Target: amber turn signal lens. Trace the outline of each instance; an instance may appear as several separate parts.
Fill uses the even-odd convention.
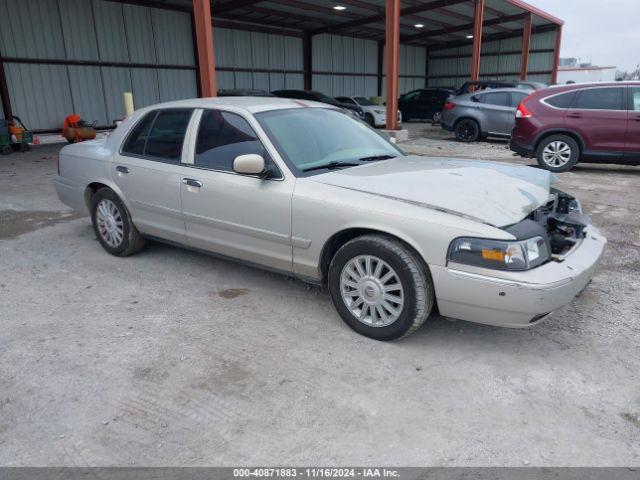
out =
[[[503,251],[482,249],[482,258],[486,260],[490,260],[504,262],[505,258],[505,254]]]

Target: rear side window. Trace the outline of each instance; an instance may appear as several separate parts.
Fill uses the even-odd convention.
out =
[[[510,106],[514,108],[517,108],[520,103],[528,96],[526,93],[512,92],[511,95],[511,101]]]
[[[556,108],[564,109],[572,107],[576,93],[575,91],[565,93],[561,94],[545,99],[544,102]]]
[[[482,96],[483,103],[492,105],[503,106],[510,106],[510,96],[508,92],[497,92],[495,93],[487,93]]]
[[[164,110],[159,112],[150,131],[144,154],[150,156],[175,161],[179,161],[181,156],[183,143],[188,124],[193,110],[178,109],[173,110]]]
[[[629,89],[629,98],[630,102],[629,109],[633,111],[640,111],[640,87],[636,88],[637,87],[633,87]]]
[[[253,154],[265,155],[264,148],[251,127],[243,117],[234,113],[212,110],[207,110],[202,115],[196,143],[196,152],[194,164],[199,167],[224,171],[233,171],[233,161],[238,155]]]
[[[157,110],[147,114],[133,129],[126,141],[121,152],[137,155],[144,155],[144,150],[151,126],[157,114]]]
[[[582,90],[578,92],[578,96],[576,100],[574,108],[579,109],[604,110],[626,110],[623,106],[623,88],[617,87],[613,87],[611,88],[594,88]]]
[[[170,109],[151,112],[144,117],[142,121],[136,125],[127,139],[122,149],[123,153],[153,157],[159,159],[179,162],[181,158],[182,148],[186,132],[192,113],[192,109]]]

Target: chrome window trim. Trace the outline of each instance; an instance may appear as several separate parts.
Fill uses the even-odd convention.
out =
[[[625,106],[625,93],[627,93],[628,85],[622,85],[618,86],[614,85],[604,85],[602,86],[592,86],[568,90],[544,97],[539,101],[549,107],[556,110],[576,110],[583,111],[606,112],[628,112],[628,106]],[[579,94],[579,92],[586,90],[602,89],[605,88],[614,88],[623,89],[623,96],[622,109],[589,109],[570,107],[562,108],[554,106],[546,102],[547,100],[561,95],[570,93]]]
[[[238,110],[227,108],[209,108],[197,108],[198,112],[191,119],[197,116],[197,120],[193,124],[193,130],[190,134],[190,150],[187,152],[188,158],[181,163],[186,167],[200,170],[227,174],[245,177],[249,177],[271,181],[285,181],[285,174],[261,136],[252,123],[253,117],[244,115]],[[207,110],[216,111],[220,111],[235,114],[245,120],[268,155],[271,162],[277,169],[279,176],[267,178],[263,178],[253,175],[240,174],[232,170],[223,170],[195,165],[196,145],[201,121],[204,114]],[[191,122],[188,127],[191,128]]]
[[[182,165],[185,152],[185,146],[190,134],[189,129],[192,123],[194,114],[197,109],[194,107],[175,107],[173,108],[160,108],[150,110],[142,115],[129,129],[120,144],[117,153],[121,156],[149,160],[155,162],[164,163],[174,165]],[[153,114],[155,115],[151,125],[150,132],[154,125],[158,115],[162,112],[170,110],[191,110],[191,117],[187,126],[183,140],[180,158],[173,160],[162,157],[157,157],[149,155],[129,153],[123,151],[124,146],[130,137],[133,131],[148,115]],[[145,150],[146,148],[146,141],[145,143]]]

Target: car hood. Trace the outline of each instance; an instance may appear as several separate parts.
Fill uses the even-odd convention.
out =
[[[308,178],[313,181],[414,204],[468,218],[497,227],[504,227],[518,222],[549,200],[550,186],[555,180],[555,176],[548,171],[523,166],[481,161],[405,156],[329,172]]]

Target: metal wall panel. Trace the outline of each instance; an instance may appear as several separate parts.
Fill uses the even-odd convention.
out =
[[[136,5],[122,4],[123,11],[126,37],[128,42],[129,57],[131,62],[142,63],[155,63],[157,60],[152,22],[150,9]]]
[[[154,69],[131,68],[130,72],[132,87],[132,91],[134,98],[134,106],[136,109],[155,104],[160,102],[160,91],[158,75],[158,71]]]
[[[94,13],[94,20],[96,27],[96,33],[98,40],[98,45],[100,56],[100,60],[107,61],[127,62],[129,59],[126,33],[125,29],[122,5],[114,2],[106,2],[102,0],[93,0],[92,5]]]
[[[72,60],[179,65],[195,65],[191,19],[189,13],[161,10],[100,0],[0,0],[0,53],[5,57],[20,57],[47,60]],[[133,90],[135,107],[141,107],[161,101],[195,97],[197,93],[196,70],[66,65],[5,63],[13,111],[32,129],[60,129],[64,116],[75,112],[89,121],[97,120],[100,125],[108,125],[124,116],[122,93]]]
[[[159,69],[158,72],[160,97],[160,101],[163,102],[188,98],[193,98],[197,97],[197,77],[195,71],[185,70],[177,70]]]
[[[42,65],[6,63],[4,65],[14,114],[20,117],[29,129],[51,128],[51,126],[61,127],[64,116],[72,112],[73,108],[69,80],[66,67],[57,65]],[[55,94],[53,94],[53,86],[55,86]]]
[[[286,88],[303,88],[302,74],[292,73],[270,72],[269,70],[277,70],[302,71],[302,39],[294,37],[256,32],[251,32],[222,28],[215,28],[214,33],[214,45],[216,66],[230,68],[266,70],[258,72],[217,70],[218,87],[222,89],[243,88],[252,88],[270,91]]]
[[[181,65],[195,65],[193,38],[191,18],[189,13],[156,9],[151,9],[152,24],[156,46],[156,51],[158,63],[162,64]]]
[[[506,39],[482,43],[481,78],[493,78],[497,77],[507,80],[519,80],[522,42],[522,37],[515,37]],[[471,70],[471,46],[468,45],[449,49],[433,51],[432,56],[457,56],[457,58],[429,58],[429,75],[441,78],[429,78],[429,86],[459,86],[467,80]],[[529,65],[529,72],[552,71],[554,56],[552,52],[535,52],[530,54]],[[551,49],[555,47],[556,32],[545,32],[532,35],[530,50]],[[537,75],[527,77],[531,80],[549,83],[551,79],[551,74]],[[497,55],[501,52],[519,52]]]
[[[94,26],[91,3],[87,3],[86,0],[59,0],[60,16],[67,59],[82,60],[99,60],[98,48]]]
[[[74,108],[77,106],[81,108],[81,112],[78,112],[84,119],[90,122],[97,121],[97,125],[107,125],[109,121],[107,114],[102,82],[100,67],[74,66],[69,66],[68,69],[70,90]]]
[[[123,93],[132,91],[131,78],[128,68],[112,67],[100,67],[102,75],[104,90],[104,96],[107,109],[107,118],[108,124],[115,120],[122,119],[125,115],[123,99]],[[75,113],[83,115],[83,113],[79,111]]]
[[[60,27],[60,17],[56,0],[0,0],[0,52],[6,57],[52,58],[65,59],[65,51],[62,31]]]

